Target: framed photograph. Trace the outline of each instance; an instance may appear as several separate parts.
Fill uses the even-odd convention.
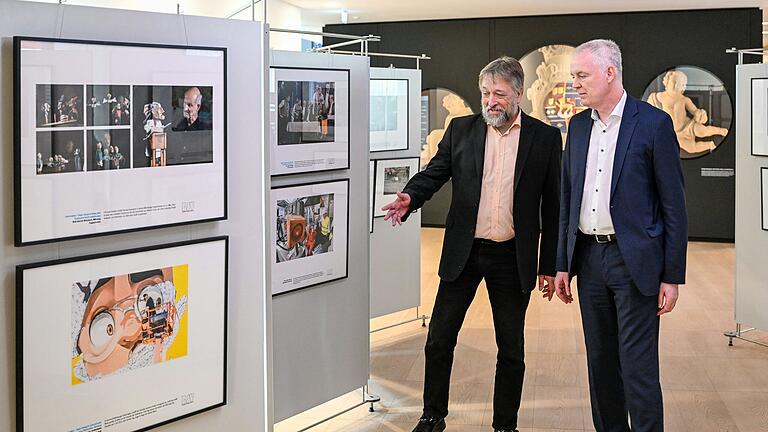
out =
[[[349,168],[350,123],[349,70],[290,68],[270,68],[270,74],[271,176],[332,170]]]
[[[419,172],[419,157],[412,158],[386,159],[377,160],[376,164],[374,210],[374,217],[384,217],[387,213],[380,209],[385,205],[395,200],[397,192],[401,192],[412,176]]]
[[[768,78],[753,78],[751,81],[751,154],[757,156],[768,156]]]
[[[17,432],[82,431],[102,431],[129,432],[142,431],[209,410],[226,404],[227,280],[228,237],[218,237],[159,246],[17,266],[17,408]]]
[[[374,210],[375,182],[375,160],[370,160],[369,163],[369,216],[368,214],[369,222],[369,233],[373,233],[374,227],[374,216],[373,218]]]
[[[409,83],[407,79],[387,79],[371,78],[370,83],[370,152],[405,150],[409,149],[409,135],[408,131],[409,117]]]
[[[272,296],[278,295],[348,277],[349,193],[349,179],[337,181],[312,183],[272,188],[271,193],[272,234]]]
[[[14,37],[14,137],[15,245],[20,246],[226,219],[226,48],[137,44],[22,37]]]
[[[768,231],[768,168],[764,167],[761,167],[761,211],[762,229]]]

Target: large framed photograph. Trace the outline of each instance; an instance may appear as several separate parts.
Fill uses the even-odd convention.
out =
[[[761,213],[762,229],[768,231],[768,168],[762,166],[760,170],[761,174]]]
[[[226,404],[227,277],[228,237],[218,237],[160,246],[17,266],[17,403],[18,409],[17,432],[96,431],[134,432],[146,430]]]
[[[380,209],[385,205],[395,200],[397,192],[401,192],[410,179],[419,171],[419,157],[411,158],[387,159],[380,159],[376,161],[375,189],[374,208],[374,217],[384,217],[387,213]]]
[[[349,70],[290,68],[271,68],[270,73],[271,171],[272,176],[349,168],[350,123]]]
[[[768,156],[768,78],[751,78],[751,154],[757,156]]]
[[[23,37],[14,37],[15,245],[20,246],[185,224],[226,219],[226,48],[136,44]]]
[[[409,95],[409,81],[405,79],[389,79],[371,78],[370,83],[370,152],[405,150],[409,149],[409,107],[408,103]]]
[[[348,277],[349,195],[349,179],[337,181],[312,183],[272,188],[271,193],[272,237],[272,295],[274,296]]]

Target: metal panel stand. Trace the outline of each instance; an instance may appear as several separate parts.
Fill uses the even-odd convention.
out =
[[[765,347],[768,347],[768,344],[752,339],[746,338],[742,336],[743,334],[757,330],[755,328],[751,328],[742,330],[742,324],[737,322],[735,331],[725,332],[724,335],[729,338],[728,346],[733,346],[733,339],[737,339],[752,343],[758,345]]]
[[[344,414],[363,405],[370,404],[369,408],[369,412],[375,412],[374,403],[381,401],[380,397],[372,394],[368,393],[368,386],[366,385],[361,389],[362,393],[362,401],[352,406],[330,416],[300,430],[296,432],[303,432],[313,428]]]
[[[426,320],[430,318],[430,317],[424,314],[420,314],[418,305],[416,308],[416,317],[411,319],[407,320],[380,328],[369,331],[373,333],[388,329],[402,325],[412,322],[422,320],[422,327],[426,327]]]

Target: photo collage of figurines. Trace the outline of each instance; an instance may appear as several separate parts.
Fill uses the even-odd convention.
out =
[[[213,86],[64,84],[36,84],[36,171],[38,175],[194,164],[213,162]]]

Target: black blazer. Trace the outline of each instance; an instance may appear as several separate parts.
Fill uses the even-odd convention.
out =
[[[560,130],[550,126],[521,112],[521,130],[514,177],[513,217],[515,228],[515,241],[518,270],[523,291],[528,292],[535,288],[537,274],[555,275],[555,261],[558,236],[560,163],[562,140]],[[447,129],[435,155],[426,168],[411,179],[402,191],[411,196],[410,207],[403,220],[413,211],[421,207],[448,179],[452,180],[452,200],[446,220],[446,228],[439,272],[441,279],[448,281],[456,280],[465,267],[473,244],[481,191],[487,126],[481,114],[477,114],[453,119]]]

